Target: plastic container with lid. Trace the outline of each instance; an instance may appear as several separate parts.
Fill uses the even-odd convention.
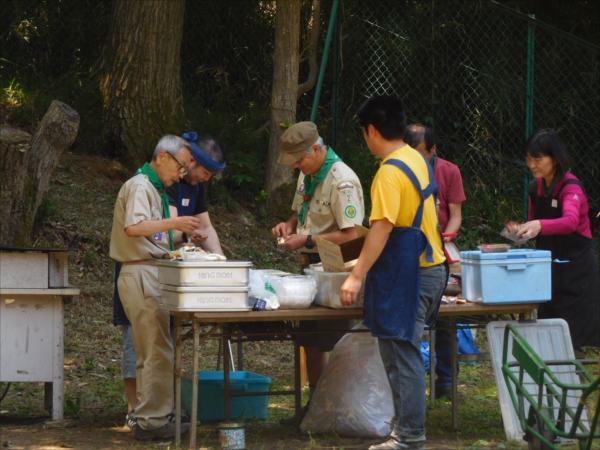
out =
[[[302,275],[279,277],[278,276],[268,277],[268,281],[275,291],[280,305],[280,309],[308,309],[312,303],[317,293],[317,284],[314,276]]]

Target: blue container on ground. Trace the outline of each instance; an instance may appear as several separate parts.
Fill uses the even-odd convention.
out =
[[[497,253],[483,253],[479,251],[461,251],[462,292],[465,299],[475,303],[492,304],[530,303],[549,301],[551,297],[551,252],[543,250],[523,249],[512,249],[507,252]]]
[[[199,382],[198,387],[198,419],[202,421],[219,421],[224,420],[224,376],[223,371],[200,371],[198,375]],[[267,416],[268,395],[258,396],[230,397],[231,420],[256,418],[265,420]],[[269,390],[271,379],[261,375],[246,371],[230,371],[230,392],[263,392]],[[181,382],[182,408],[191,415],[192,393],[192,380],[183,377]]]

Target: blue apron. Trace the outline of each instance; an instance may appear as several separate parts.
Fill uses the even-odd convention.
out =
[[[200,184],[192,185],[183,182],[179,182],[178,191],[177,208],[179,216],[193,216],[194,214],[200,187]],[[188,203],[185,207],[183,204],[183,199],[187,199]]]
[[[421,228],[424,201],[431,195],[437,195],[438,189],[430,164],[427,164],[430,183],[425,189],[421,190],[419,181],[412,170],[402,161],[391,159],[384,163],[396,166],[406,174],[421,195],[422,200],[411,226],[394,228],[380,256],[366,276],[364,304],[364,323],[375,337],[412,341],[416,322],[420,298],[420,257],[425,251],[426,261],[433,262],[433,250]],[[436,314],[428,320],[428,325],[434,323]]]

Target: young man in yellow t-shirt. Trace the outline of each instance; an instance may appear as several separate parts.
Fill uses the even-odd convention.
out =
[[[382,159],[382,164],[374,179],[371,190],[372,208],[370,219],[371,228],[357,263],[341,289],[340,298],[343,305],[353,304],[362,284],[362,278],[366,275],[364,310],[364,323],[378,339],[380,351],[392,391],[396,416],[391,436],[386,442],[370,447],[370,450],[425,449],[425,370],[420,348],[425,325],[433,325],[447,281],[448,272],[436,211],[435,197],[437,188],[430,165],[420,153],[404,143],[402,139],[406,126],[405,108],[399,99],[388,96],[378,96],[367,100],[359,109],[357,113],[365,141],[371,152]]]

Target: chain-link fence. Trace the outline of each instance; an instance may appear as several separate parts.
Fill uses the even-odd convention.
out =
[[[523,146],[527,136],[536,129],[550,127],[557,129],[570,152],[573,173],[582,180],[595,212],[600,210],[600,49],[488,1],[390,1],[345,0],[340,20],[341,50],[337,55],[343,63],[339,79],[328,78],[328,82],[339,86],[339,101],[327,111],[320,111],[320,121],[331,122],[330,137],[348,158],[352,158],[342,147],[355,147],[363,141],[354,113],[362,102],[372,95],[389,94],[402,98],[406,106],[409,123],[421,122],[435,129],[439,142],[437,154],[458,164],[462,172],[468,197],[465,205],[471,224],[498,229],[504,219],[521,219],[524,210],[527,174]]]
[[[367,190],[376,167],[365,162],[365,148],[355,116],[358,106],[372,94],[393,94],[402,98],[407,108],[409,122],[420,122],[433,127],[439,138],[439,155],[460,165],[468,195],[464,223],[473,227],[497,229],[503,220],[522,218],[525,201],[525,183],[527,172],[522,145],[530,132],[546,126],[558,129],[571,154],[574,172],[583,182],[594,209],[600,211],[600,53],[598,48],[486,0],[341,0],[338,26],[328,64],[316,121],[325,137],[358,173]],[[182,49],[182,76],[186,104],[210,110],[233,120],[250,116],[248,128],[268,121],[272,78],[275,1],[187,0]],[[98,60],[108,28],[111,0],[6,0],[0,19],[0,80],[3,102],[17,102],[24,91],[35,97],[42,115],[49,102],[48,96],[63,93],[62,100],[77,103],[78,88]],[[298,120],[309,120],[315,90],[298,99]],[[301,49],[306,45],[310,19],[311,1],[303,2]],[[321,45],[324,41],[333,0],[322,0]],[[305,80],[309,64],[302,62],[300,80]]]

